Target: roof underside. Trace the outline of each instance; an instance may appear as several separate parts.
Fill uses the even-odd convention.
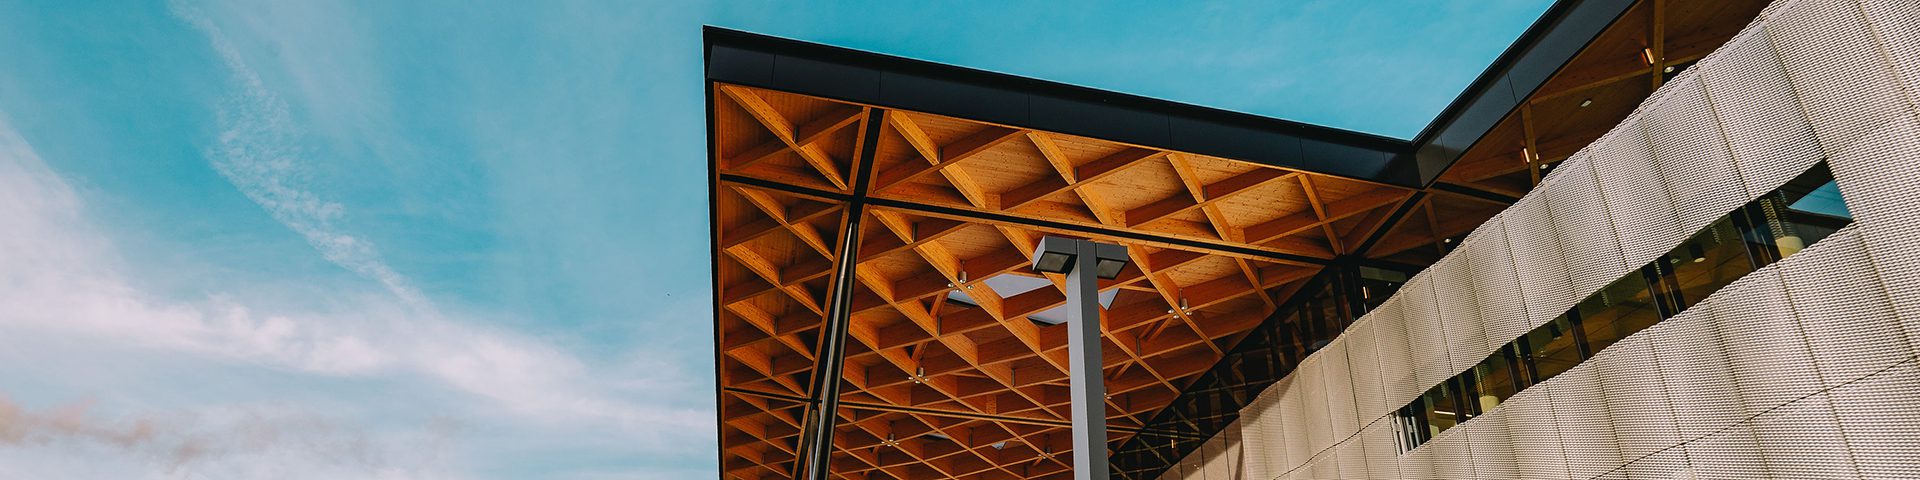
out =
[[[1664,64],[1691,61],[1730,37],[1764,2],[1646,0],[1629,8],[1623,2],[1559,61],[1538,89],[1494,120],[1470,121],[1474,105],[1454,105],[1422,139],[1446,137],[1454,127],[1481,130],[1445,169],[1422,173],[1421,147],[1440,140],[1404,141],[736,32],[709,30],[709,108],[722,470],[727,478],[789,478],[836,270],[853,262],[847,347],[832,471],[856,478],[1066,478],[1070,463],[1065,328],[1050,325],[1064,301],[1063,277],[1030,273],[1028,253],[1044,234],[1091,238],[1125,245],[1134,261],[1116,280],[1102,282],[1108,417],[1112,446],[1139,433],[1188,386],[1329,263],[1386,261],[1418,268],[1529,188],[1534,167],[1563,157],[1602,134],[1651,91]],[[1542,23],[1553,27],[1598,2],[1561,2]],[[1630,64],[1650,38],[1665,47],[1667,62]],[[1525,38],[1489,74],[1512,71],[1533,48]],[[850,211],[858,214],[853,258],[838,258]],[[1536,26],[1531,42],[1553,39],[1554,29]],[[1498,83],[1484,77],[1463,99]],[[1541,153],[1542,162],[1524,162],[1520,149]]]

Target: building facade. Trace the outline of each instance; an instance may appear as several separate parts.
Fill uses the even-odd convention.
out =
[[[1098,374],[1104,385],[1111,477],[1124,479],[1529,478],[1920,478],[1920,246],[1920,40],[1919,0],[1559,0],[1416,138],[1398,139],[711,27],[705,33],[719,457],[723,479],[1074,478],[1068,378]],[[1132,263],[1098,286],[1104,362],[1096,373],[1068,367],[1064,279],[1028,268],[1036,242],[1049,235],[1123,244]]]
[[[1920,289],[1920,155],[1920,4],[1910,0],[1781,0],[1768,7],[1731,40],[1663,84],[1622,122],[1547,173],[1539,185],[1474,231],[1240,410],[1237,419],[1159,477],[1169,479],[1478,478],[1920,478]]]

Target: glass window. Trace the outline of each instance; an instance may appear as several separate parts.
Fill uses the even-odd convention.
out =
[[[1851,216],[1826,165],[1823,161],[1780,188],[1753,201],[1736,213],[1747,232],[1746,236],[1761,264],[1769,264],[1799,251],[1836,231],[1851,221]]]
[[[1423,395],[1423,405],[1429,437],[1436,435],[1458,424],[1461,420],[1461,408],[1455,401],[1457,397],[1446,382],[1433,387]]]
[[[1475,397],[1475,412],[1482,413],[1489,411],[1517,393],[1521,388],[1519,372],[1514,363],[1517,358],[1514,345],[1509,344],[1475,366],[1461,377],[1470,383],[1469,388]]]
[[[1417,447],[1432,437],[1432,432],[1427,429],[1425,412],[1428,410],[1424,397],[1416,399],[1409,405],[1401,409],[1395,417],[1400,435],[1400,445],[1403,452]]]
[[[1343,332],[1345,324],[1343,312],[1340,307],[1341,299],[1336,296],[1333,286],[1329,282],[1321,284],[1310,299],[1303,304],[1302,313],[1307,322],[1307,337],[1309,341],[1306,346],[1308,352],[1316,351],[1329,343]]]
[[[1366,311],[1376,308],[1390,298],[1407,279],[1407,275],[1402,272],[1365,266],[1357,267],[1361,299]]]
[[[1737,229],[1730,218],[1723,218],[1698,233],[1658,261],[1654,266],[1661,283],[1659,290],[1669,306],[1668,313],[1673,314],[1685,310],[1726,285],[1754,270],[1747,251],[1743,246]]]
[[[1575,335],[1574,326],[1568,315],[1562,315],[1528,333],[1517,342],[1521,348],[1521,354],[1529,372],[1529,384],[1536,384],[1542,382],[1570,369],[1581,361],[1581,347]]]
[[[1653,302],[1653,298],[1645,276],[1636,272],[1610,284],[1578,304],[1575,308],[1589,353],[1597,352],[1626,337],[1658,322],[1663,318]]]

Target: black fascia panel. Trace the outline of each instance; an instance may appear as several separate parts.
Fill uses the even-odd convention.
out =
[[[1040,130],[1245,161],[1407,187],[1416,187],[1411,143],[1399,139],[1016,76],[719,28],[710,26],[705,29],[708,80]],[[1320,145],[1307,155],[1302,144]]]
[[[1559,0],[1413,140],[1419,186],[1429,186],[1471,146],[1486,134],[1503,118],[1573,59],[1587,45],[1631,8],[1636,0]]]

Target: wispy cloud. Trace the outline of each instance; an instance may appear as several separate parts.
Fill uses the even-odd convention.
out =
[[[245,195],[290,229],[300,234],[329,261],[380,283],[384,288],[411,305],[423,307],[428,304],[407,279],[383,261],[374,243],[346,232],[338,226],[346,214],[346,207],[300,186],[305,155],[299,143],[300,130],[290,115],[287,103],[265,87],[258,73],[252,69],[224,33],[194,6],[177,1],[170,4],[175,15],[204,34],[230,74],[234,87],[230,98],[218,109],[221,129],[216,147],[206,152],[214,168]]]
[[[627,399],[640,392],[684,390],[691,381],[670,371],[656,374],[645,384],[611,391],[596,375],[601,373],[568,353],[532,338],[416,308],[411,301],[335,292],[327,294],[346,307],[336,311],[294,310],[231,293],[195,300],[172,299],[143,290],[130,272],[138,270],[119,260],[111,238],[90,220],[80,193],[52,171],[0,113],[0,226],[0,294],[0,337],[14,342],[76,337],[126,348],[171,352],[326,377],[421,377],[479,399],[480,408],[510,422],[560,428],[588,427],[629,440],[634,449],[659,453],[682,452],[706,444],[712,413]],[[113,443],[141,439],[137,432],[79,429],[98,441]],[[325,202],[304,203],[297,194],[284,199],[304,206],[284,207],[292,215],[322,215],[329,210]]]

